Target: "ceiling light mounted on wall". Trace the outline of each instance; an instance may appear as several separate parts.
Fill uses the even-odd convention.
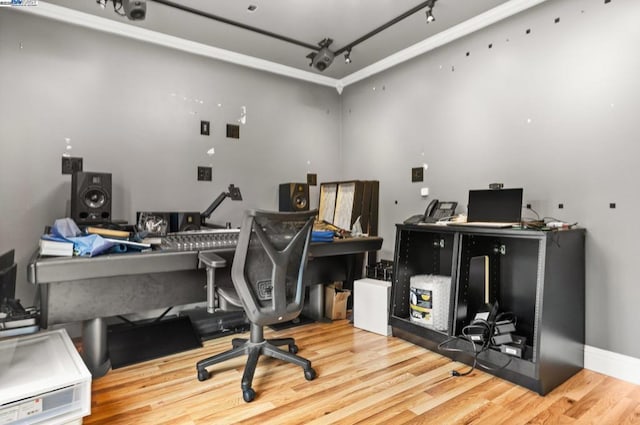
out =
[[[114,10],[117,14],[121,16],[126,16],[130,20],[144,20],[146,16],[146,0],[111,0],[113,3]],[[96,3],[102,8],[106,8],[106,6],[109,2],[109,0],[96,0]]]
[[[329,47],[334,41],[330,38],[326,38],[321,41],[318,44],[321,49],[317,52],[313,52],[305,56],[311,61],[309,65],[313,67],[322,72],[331,65],[336,54],[330,50]]]
[[[427,23],[430,23],[435,21],[435,18],[433,14],[433,8],[437,0],[431,0],[427,6],[426,13],[426,19]]]

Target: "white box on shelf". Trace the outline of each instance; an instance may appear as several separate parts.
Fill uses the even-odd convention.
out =
[[[353,323],[355,327],[386,336],[391,335],[391,328],[388,322],[390,302],[391,282],[367,278],[354,281],[353,318]]]
[[[411,321],[420,325],[443,332],[448,332],[448,328],[451,298],[451,277],[438,275],[416,275],[410,277],[410,292],[409,296],[410,318]]]
[[[91,383],[91,375],[69,337],[65,329],[50,331],[0,340],[0,415],[0,424],[66,424],[79,421],[90,413]]]

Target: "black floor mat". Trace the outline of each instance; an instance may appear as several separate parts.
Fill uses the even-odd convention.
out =
[[[269,326],[273,331],[278,331],[304,325],[315,322],[315,320],[305,316],[301,315],[297,317],[297,318],[287,322],[270,325]]]
[[[188,317],[176,317],[154,322],[131,325],[117,325],[108,327],[108,350],[112,368],[114,369],[176,353],[196,348],[202,347],[202,344]]]

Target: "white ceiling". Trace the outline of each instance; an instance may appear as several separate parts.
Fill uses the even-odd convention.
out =
[[[546,0],[438,0],[433,10],[436,22],[426,23],[424,8],[354,47],[351,54],[352,63],[346,64],[343,56],[336,57],[332,65],[323,72],[310,67],[306,55],[313,51],[308,48],[273,38],[148,0],[146,18],[142,21],[131,21],[115,13],[111,0],[104,10],[93,0],[45,0],[38,7],[22,8],[34,13],[94,28],[163,44],[157,34],[172,36],[164,38],[171,47],[190,46],[184,50],[201,49],[206,55],[327,85],[343,86],[500,20],[540,3]],[[334,39],[331,50],[339,49],[422,3],[421,0],[171,0],[176,3],[290,38],[314,46],[325,37]],[[250,4],[258,7],[253,13],[248,10]]]

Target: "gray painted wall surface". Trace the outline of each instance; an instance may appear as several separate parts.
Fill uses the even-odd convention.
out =
[[[601,0],[556,0],[345,89],[341,98],[332,90],[162,48],[0,9],[0,190],[0,251],[16,247],[19,263],[19,296],[29,299],[34,293],[25,280],[25,267],[43,227],[67,212],[71,178],[60,175],[60,157],[70,136],[74,155],[83,156],[85,170],[114,173],[114,216],[133,221],[136,210],[203,210],[230,182],[242,187],[245,202],[224,202],[212,221],[239,224],[239,213],[246,207],[276,208],[278,183],[304,179],[306,171],[317,172],[319,181],[356,178],[381,181],[380,228],[385,241],[381,258],[392,258],[395,224],[424,209],[429,199],[457,200],[463,213],[468,190],[497,182],[525,189],[525,198],[541,216],[552,216],[587,227],[587,344],[640,358],[640,344],[634,338],[640,287],[634,265],[637,255],[635,212],[640,205],[634,190],[640,173],[636,166],[638,129],[640,57],[636,52],[640,41],[640,1],[616,0],[606,5]],[[249,109],[239,142],[228,141],[221,133],[224,124],[235,121],[243,104]],[[196,165],[214,166],[213,183],[195,182]],[[424,184],[410,182],[410,168],[428,163]],[[198,134],[199,119],[210,119],[216,135],[207,138]],[[420,198],[421,186],[430,188],[430,199]],[[205,153],[212,145],[217,151],[212,161]]]
[[[459,201],[459,212],[466,212],[467,190],[487,187],[490,182],[504,182],[506,187],[523,187],[525,200],[542,216],[552,216],[568,222],[576,222],[587,229],[587,272],[586,340],[589,345],[640,358],[640,342],[636,339],[640,293],[637,268],[639,234],[636,216],[640,206],[637,193],[640,128],[637,115],[640,110],[640,24],[640,1],[616,0],[606,5],[602,0],[565,0],[553,1],[349,87],[343,92],[343,155],[345,159],[345,178],[380,179],[380,230],[385,239],[382,258],[392,258],[395,230],[393,225],[423,210],[430,199]],[[411,183],[411,168],[428,164],[424,183]],[[429,187],[431,195],[427,200],[420,197],[420,187]],[[524,211],[525,217],[536,217],[533,213]]]
[[[18,295],[26,305],[32,305],[34,288],[26,282],[26,267],[44,227],[68,213],[71,176],[61,174],[61,156],[65,150],[65,137],[71,138],[72,154],[84,158],[84,170],[113,173],[113,217],[134,222],[136,211],[203,211],[231,182],[240,187],[244,198],[242,202],[226,200],[210,219],[213,223],[240,225],[241,212],[246,208],[278,209],[278,184],[285,182],[306,181],[307,172],[317,172],[319,182],[334,179],[339,170],[338,155],[340,148],[340,98],[334,89],[297,81],[119,37],[32,16],[2,8],[0,12],[0,194],[0,253],[15,247],[19,264]],[[247,123],[240,128],[240,140],[226,139],[226,123],[237,124],[242,105],[247,107]],[[213,165],[213,182],[197,182],[196,175],[197,165]],[[210,120],[212,127],[211,136],[200,136],[200,120]],[[312,189],[312,207],[317,207],[317,187]],[[206,152],[215,147],[215,155],[211,159]]]

